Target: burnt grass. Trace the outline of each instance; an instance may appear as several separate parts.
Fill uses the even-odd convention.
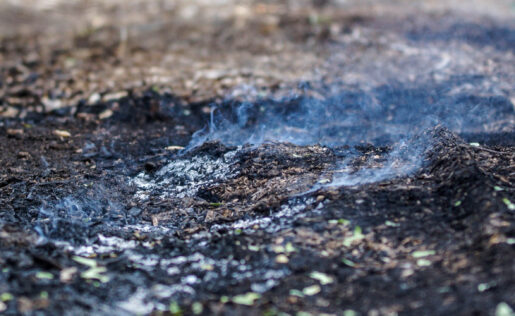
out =
[[[372,315],[386,314],[467,315],[492,314],[499,302],[515,304],[514,254],[515,218],[513,202],[515,153],[512,132],[488,137],[481,134],[458,135],[438,125],[425,131],[435,144],[425,153],[423,166],[413,174],[361,185],[334,187],[315,187],[321,178],[331,178],[341,157],[352,157],[352,173],[367,164],[378,164],[391,147],[366,144],[330,148],[317,145],[301,146],[285,143],[269,143],[257,146],[233,147],[210,141],[186,153],[173,146],[187,146],[194,131],[202,128],[209,116],[203,110],[210,102],[189,104],[173,96],[149,91],[116,100],[119,107],[109,119],[99,120],[94,116],[113,104],[77,108],[75,113],[30,114],[24,119],[5,119],[0,135],[4,150],[0,151],[0,266],[0,292],[13,295],[2,299],[6,314],[146,314],[272,314],[302,312],[340,314],[345,310]],[[130,181],[140,176],[159,181],[172,178],[173,183],[147,189],[147,198],[137,197],[138,185]],[[168,165],[176,160],[197,161],[198,176],[186,176]],[[230,161],[223,171],[201,169],[214,161]],[[77,256],[90,258],[93,262],[82,263]],[[86,273],[93,267],[102,267],[95,274]],[[55,130],[66,130],[70,135],[58,134]],[[180,186],[186,186],[186,191],[173,191]],[[482,145],[469,144],[480,139]]]

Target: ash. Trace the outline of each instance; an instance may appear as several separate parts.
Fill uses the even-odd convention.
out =
[[[182,199],[180,198],[191,197],[195,195],[201,187],[221,181],[237,175],[236,171],[233,167],[237,150],[226,152],[223,156],[216,158],[208,155],[194,156],[188,159],[178,159],[171,162],[163,167],[154,174],[149,174],[143,171],[131,181],[136,186],[137,190],[135,194],[136,199],[142,201],[147,200],[149,196],[157,194],[161,198],[167,198],[172,197]]]

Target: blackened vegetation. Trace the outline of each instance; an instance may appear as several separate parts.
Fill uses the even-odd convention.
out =
[[[195,302],[201,303],[205,313],[239,314],[244,311],[287,311],[336,312],[342,310],[450,314],[487,313],[500,301],[512,302],[515,281],[512,274],[513,260],[514,216],[508,202],[512,202],[515,158],[511,137],[496,140],[497,146],[469,144],[447,129],[438,126],[424,131],[434,145],[424,152],[422,168],[409,176],[394,177],[375,183],[338,187],[325,186],[339,170],[338,161],[348,158],[347,173],[381,166],[392,147],[366,144],[328,148],[320,145],[301,146],[285,143],[275,143],[238,147],[209,142],[187,152],[164,149],[172,145],[184,145],[192,131],[199,128],[187,115],[169,116],[169,110],[153,106],[170,102],[170,97],[150,93],[140,98],[131,96],[118,100],[120,113],[104,122],[46,118],[22,134],[2,132],[0,141],[17,151],[30,147],[28,154],[3,151],[1,157],[4,167],[0,187],[2,204],[1,257],[1,291],[11,293],[19,299],[6,301],[7,312],[15,313],[20,307],[66,314],[128,312],[146,313],[168,308],[170,302],[176,302],[185,313],[191,313]],[[92,257],[105,271],[94,277],[82,274],[90,269],[76,260],[76,255]],[[258,297],[249,306],[240,304],[235,297],[250,292]],[[199,109],[211,103],[189,106],[190,110],[207,122],[209,114]],[[52,134],[56,127],[71,131],[70,139]],[[191,173],[174,166],[182,160],[192,162]],[[133,111],[142,111],[144,120],[129,119]],[[296,108],[287,105],[285,110],[295,114]],[[496,106],[498,111],[508,111],[508,107]],[[11,128],[21,124],[11,120]],[[169,178],[171,185],[160,185]],[[149,182],[134,182],[139,177]]]

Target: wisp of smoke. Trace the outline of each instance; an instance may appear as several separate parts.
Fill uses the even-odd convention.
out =
[[[472,81],[478,85],[482,78],[457,78],[443,83],[427,82],[411,85],[398,83],[367,90],[330,86],[315,90],[308,88],[301,94],[289,97],[261,99],[246,101],[227,100],[212,106],[209,126],[195,133],[187,150],[197,147],[207,141],[219,141],[228,145],[258,145],[269,142],[287,142],[299,145],[307,145],[318,144],[330,147],[368,143],[377,146],[389,146],[391,149],[381,167],[370,168],[366,166],[354,173],[339,173],[334,175],[331,186],[354,185],[380,181],[399,176],[406,176],[418,170],[422,165],[424,152],[431,148],[432,143],[421,136],[423,131],[440,124],[456,132],[488,132],[490,121],[502,121],[502,117],[508,113],[512,115],[513,109],[510,101],[503,96],[481,96],[477,93],[464,91],[460,93],[459,87]],[[340,167],[345,170],[346,160],[340,162]]]

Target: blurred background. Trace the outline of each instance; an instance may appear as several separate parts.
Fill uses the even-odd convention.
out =
[[[274,91],[301,81],[335,78],[349,84],[373,86],[389,82],[393,77],[397,80],[418,80],[425,76],[433,76],[437,69],[445,77],[445,68],[454,73],[476,73],[500,76],[500,88],[512,98],[513,73],[510,63],[514,48],[515,1],[511,0],[423,1],[401,0],[286,0],[280,1],[221,0],[0,0],[0,73],[3,82],[0,86],[0,111],[5,115],[19,115],[19,106],[33,106],[41,112],[75,104],[82,99],[92,103],[100,98],[121,96],[127,91],[150,88],[178,95],[191,102],[232,93],[245,85]],[[30,91],[24,88],[31,83]]]

